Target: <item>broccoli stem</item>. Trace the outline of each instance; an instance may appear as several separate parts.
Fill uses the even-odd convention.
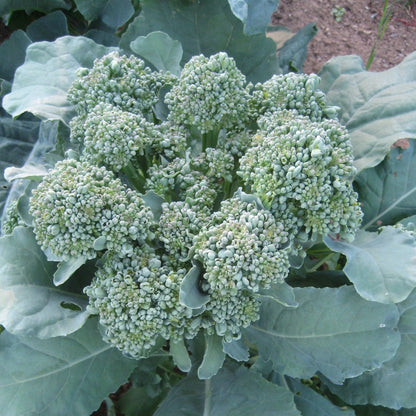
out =
[[[216,128],[206,133],[203,133],[202,138],[202,149],[204,152],[207,148],[211,147],[212,148],[216,148],[220,129],[219,127]]]

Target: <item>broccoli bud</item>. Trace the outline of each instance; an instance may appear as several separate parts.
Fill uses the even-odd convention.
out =
[[[30,213],[34,218],[34,232],[39,243],[44,250],[49,248],[54,255],[65,260],[72,257],[83,256],[93,259],[96,255],[94,244],[98,238],[105,238],[105,247],[109,249],[114,248],[121,252],[130,250],[134,241],[142,242],[152,237],[153,215],[138,193],[128,188],[107,169],[86,163],[73,160],[64,160],[57,163],[34,191],[30,203]]]
[[[178,124],[183,124],[196,127],[202,134],[221,128],[230,128],[236,126],[243,126],[248,116],[249,93],[245,77],[238,69],[233,58],[229,57],[225,52],[220,52],[208,58],[202,55],[193,57],[183,68],[179,81],[165,97],[165,101],[170,110],[169,119]]]

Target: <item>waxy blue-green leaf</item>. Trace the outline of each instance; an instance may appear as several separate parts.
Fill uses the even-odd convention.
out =
[[[186,275],[183,280],[180,287],[179,299],[182,304],[188,307],[193,309],[197,309],[203,307],[209,300],[209,295],[202,293],[199,288],[199,280],[201,272],[200,268],[194,265]]]
[[[313,23],[309,23],[298,31],[291,38],[287,40],[278,52],[279,65],[281,68],[283,73],[294,72],[303,72],[303,66],[307,53],[307,47],[309,43],[318,31],[317,26]]]
[[[37,1],[29,0],[3,0],[0,4],[0,15],[4,15],[17,10],[24,10],[28,13],[35,11],[46,13],[56,9],[64,9],[69,10],[71,7],[71,0],[35,0]]]
[[[55,286],[61,285],[67,281],[80,267],[86,263],[87,258],[83,256],[78,257],[73,257],[68,260],[63,261],[59,263],[55,272],[53,275],[53,282]]]
[[[130,47],[133,52],[150,62],[157,70],[168,71],[175,75],[179,76],[181,71],[180,63],[182,58],[183,52],[182,46],[180,42],[172,39],[165,33],[159,31],[155,31],[145,36],[140,36],[130,43]]]
[[[225,358],[225,353],[223,347],[222,338],[215,334],[205,336],[206,342],[206,347],[202,362],[198,369],[198,377],[203,380],[209,379],[217,374],[217,373],[223,365]]]
[[[192,56],[203,54],[209,56],[220,51],[225,51],[236,60],[237,66],[247,77],[250,82],[262,82],[268,79],[274,74],[280,72],[276,55],[276,44],[270,39],[266,38],[264,34],[250,36],[246,36],[243,31],[243,25],[232,13],[227,3],[222,0],[214,0],[199,2],[184,2],[180,0],[166,0],[161,8],[158,2],[150,0],[145,0],[141,2],[142,12],[129,26],[120,41],[120,48],[130,52],[130,42],[134,41],[138,36],[145,36],[154,31],[161,31],[167,33],[172,39],[177,40],[182,44],[183,52],[182,66],[190,60]]]
[[[382,225],[391,225],[406,217],[416,214],[416,151],[415,140],[406,140],[401,144],[405,149],[398,146],[392,149],[383,162],[373,168],[362,171],[355,179],[358,193],[364,215],[363,223],[366,229],[375,229]]]
[[[234,340],[231,342],[227,342],[223,341],[223,350],[226,354],[232,358],[237,361],[248,361],[249,357],[250,357],[249,348],[245,343],[243,339],[240,338],[239,340]]]
[[[249,35],[264,33],[271,20],[271,16],[278,6],[280,0],[228,0],[228,2],[234,15],[244,23],[244,32]]]
[[[340,118],[341,123],[347,127],[350,132],[355,160],[355,165],[359,171],[376,165],[381,162],[390,150],[391,145],[399,139],[410,138],[416,138],[416,63],[416,51],[405,58],[399,65],[382,72],[369,72],[365,70],[362,60],[356,56],[344,56],[331,59],[323,68],[319,74],[322,79],[320,87],[327,95],[328,104],[341,107]]]
[[[297,307],[298,305],[295,298],[294,292],[292,287],[287,284],[288,283],[282,282],[284,283],[272,285],[269,289],[260,291],[260,298],[268,298],[277,302],[287,307]]]
[[[343,270],[359,294],[366,300],[384,303],[397,303],[405,300],[416,286],[416,240],[407,233],[389,226],[384,228],[381,233],[373,232],[359,231],[352,243],[332,240],[329,236],[324,238],[325,243],[331,250],[345,254],[347,258],[347,262]]]
[[[6,201],[8,196],[11,184],[4,178],[4,170],[11,165],[23,165],[31,151],[38,137],[39,129],[39,121],[36,121],[34,118],[22,120],[14,120],[4,114],[0,119],[0,218]],[[4,112],[0,109],[0,115]]]
[[[342,386],[329,385],[330,389],[345,401],[351,404],[365,404],[369,403],[375,405],[383,406],[394,409],[407,408],[416,408],[416,397],[415,393],[416,379],[416,293],[415,290],[404,302],[398,305],[399,310],[401,315],[399,325],[402,340],[398,350],[394,357],[390,360],[384,363],[382,367],[372,372],[366,373],[359,377],[347,380]]]
[[[377,406],[366,405],[364,406],[354,406],[356,416],[416,416],[416,409],[402,409],[398,410],[390,409],[385,407]]]
[[[73,108],[66,100],[67,91],[76,77],[76,70],[81,67],[92,67],[95,59],[109,53],[112,49],[97,44],[88,38],[80,37],[65,36],[53,42],[37,42],[28,47],[24,64],[17,69],[14,80],[11,93],[7,94],[3,100],[3,108],[15,117],[25,112],[29,112],[43,119],[52,120],[60,120],[67,124],[75,114]]]
[[[63,416],[88,415],[99,406],[101,402],[108,394],[117,390],[119,386],[127,381],[129,375],[138,362],[124,357],[112,346],[103,342],[101,335],[97,328],[97,319],[90,319],[82,329],[70,335],[46,340],[31,338],[17,337],[6,332],[0,336],[0,402],[2,416]]]
[[[46,167],[27,164],[21,168],[17,168],[13,166],[9,167],[4,170],[4,177],[6,181],[11,182],[15,180],[22,179],[41,180],[47,173]]]
[[[294,379],[288,379],[287,383],[290,389],[294,394],[294,398],[297,409],[301,412],[302,416],[355,416],[354,410],[345,408],[340,408],[332,403],[326,398],[319,394],[317,392],[298,381]]]
[[[189,372],[192,366],[192,363],[183,338],[176,342],[170,341],[170,353],[175,363],[181,371],[185,372]]]
[[[44,41],[53,41],[59,37],[69,35],[67,20],[65,15],[62,11],[58,10],[37,19],[27,26],[26,31],[27,34],[33,42]]]
[[[197,415],[212,416],[229,416],[233,415],[244,416],[260,415],[265,416],[301,416],[295,406],[292,393],[285,388],[276,385],[269,382],[256,372],[251,372],[244,367],[230,366],[224,366],[214,378],[205,381],[199,380],[193,372],[171,389],[167,397],[160,405],[154,416],[193,416]]]
[[[35,336],[41,338],[47,338],[66,335],[74,332],[83,326],[89,315],[86,309],[88,303],[87,298],[58,289],[51,283],[56,266],[48,261],[38,245],[31,229],[17,226],[12,235],[1,237],[0,242],[0,323],[5,327],[7,331],[16,335],[29,336]],[[63,303],[77,306],[78,311],[61,307]]]
[[[101,19],[105,24],[114,29],[118,28],[128,21],[134,15],[134,9],[131,0],[75,0],[75,4],[80,12],[86,20],[91,20]]]
[[[345,286],[338,288],[294,288],[295,297],[300,306],[296,308],[286,308],[272,300],[265,299],[262,303],[260,320],[254,323],[243,332],[248,341],[257,345],[261,357],[265,360],[272,360],[275,371],[295,378],[309,378],[317,372],[322,373],[333,382],[340,384],[346,378],[355,377],[366,371],[378,368],[386,361],[393,357],[400,343],[400,334],[395,330],[399,317],[396,306],[365,301],[357,294],[352,286]]]
[[[0,48],[0,79],[3,79],[12,82],[16,68],[24,62],[27,47],[31,44],[31,40],[23,30],[17,30],[11,34],[10,38],[1,43]]]

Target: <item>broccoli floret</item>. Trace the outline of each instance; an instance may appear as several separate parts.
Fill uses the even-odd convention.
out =
[[[202,55],[193,57],[183,68],[179,81],[165,97],[165,101],[170,111],[169,118],[178,124],[183,124],[197,128],[202,134],[221,128],[230,128],[236,126],[243,126],[248,117],[249,101],[250,96],[245,77],[236,66],[235,61],[224,52],[220,52],[208,58]]]
[[[12,234],[14,229],[18,226],[24,226],[26,225],[19,213],[17,208],[18,200],[15,200],[7,205],[2,224],[2,228],[1,230],[4,235]]]
[[[152,132],[152,125],[146,121],[142,115],[124,111],[110,104],[103,103],[96,106],[84,117],[79,116],[72,119],[70,123],[71,131],[71,140],[81,142],[82,154],[80,159],[99,165],[103,165],[116,172],[120,171],[124,167],[138,154],[142,154]]]
[[[352,183],[356,170],[353,165],[353,159],[350,139],[347,130],[335,120],[324,120],[320,122],[311,122],[309,118],[282,113],[282,123],[274,122],[275,128],[265,132],[259,131],[253,140],[252,146],[240,160],[240,169],[238,173],[252,192],[258,196],[271,211],[284,225],[285,230],[292,236],[301,239],[308,239],[331,232],[340,234],[347,239],[352,239],[363,217]]]
[[[168,73],[154,72],[146,66],[143,60],[134,56],[121,56],[116,52],[112,52],[99,59],[95,59],[93,69],[82,68],[77,71],[78,78],[73,83],[68,92],[67,100],[74,105],[79,115],[85,116],[98,104],[107,103],[117,107],[124,111],[141,114],[146,114],[159,99],[159,92],[162,87],[171,85],[177,81],[176,77]]]
[[[159,239],[164,243],[164,247],[170,258],[174,259],[175,262],[186,262],[189,252],[193,245],[195,237],[200,231],[209,221],[210,211],[206,206],[199,204],[190,206],[188,202],[182,201],[167,203],[162,204],[162,213],[159,222]]]
[[[225,295],[221,292],[217,291],[208,291],[210,294],[210,300],[206,306],[206,311],[203,316],[203,322],[201,325],[206,329],[208,334],[215,333],[224,338],[224,342],[230,342],[241,338],[241,329],[249,326],[254,322],[258,320],[260,316],[260,300],[250,291],[246,290],[242,290],[235,293],[229,293]]]
[[[251,111],[257,117],[267,112],[278,112],[284,110],[291,110],[295,111],[300,115],[309,117],[313,121],[319,121],[325,118],[332,118],[336,117],[338,108],[333,106],[328,106],[326,102],[326,97],[324,93],[318,89],[320,78],[315,74],[301,74],[290,73],[282,75],[275,75],[269,80],[263,83],[256,84],[251,101]]]
[[[100,323],[105,327],[105,340],[113,344],[126,354],[136,358],[148,355],[160,336],[165,340],[178,341],[184,338],[193,338],[199,330],[199,318],[193,318],[192,309],[182,305],[179,301],[179,290],[181,281],[186,273],[186,269],[172,270],[170,266],[165,266],[157,254],[148,246],[136,247],[133,252],[125,256],[121,256],[114,252],[109,252],[104,262],[97,271],[91,285],[83,289],[89,298],[89,311],[94,314],[99,314]]]
[[[255,202],[245,202],[236,196],[231,199],[222,202],[220,211],[213,214],[210,224],[201,231],[195,238],[194,252],[195,258],[201,262],[205,270],[204,278],[209,284],[210,290],[225,296],[237,295],[243,288],[257,293],[261,288],[268,288],[271,284],[282,282],[289,272],[288,250],[285,246],[288,241],[288,236],[282,225],[276,221],[272,214],[266,210],[258,208]]]
[[[140,194],[128,188],[108,170],[103,167],[98,167],[86,162],[79,162],[75,160],[64,160],[57,163],[33,192],[33,196],[30,200],[30,212],[34,219],[34,231],[38,242],[44,250],[50,249],[55,256],[64,260],[74,257],[83,256],[90,258],[96,257],[97,238],[100,242],[99,247],[112,248],[121,252],[130,250],[134,241],[142,242],[152,237],[153,215],[150,208],[146,207]]]

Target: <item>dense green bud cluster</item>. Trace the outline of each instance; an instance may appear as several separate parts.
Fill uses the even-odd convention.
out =
[[[187,143],[186,131],[182,127],[174,125],[168,122],[164,122],[157,125],[152,125],[151,134],[149,134],[148,142],[149,146],[148,152],[150,152],[149,159],[152,159],[152,155],[157,156],[158,160],[162,157],[167,160],[172,160],[181,155],[185,154]]]
[[[98,167],[86,162],[80,162],[73,160],[64,160],[56,164],[34,191],[30,203],[30,212],[34,219],[34,232],[39,243],[43,249],[50,249],[54,255],[65,260],[74,257],[83,256],[93,259],[96,255],[97,239],[99,239],[99,248],[114,248],[119,252],[130,251],[134,241],[141,242],[152,236],[153,215],[138,193],[129,189],[109,171],[102,167]]]
[[[182,201],[177,201],[169,203],[163,203],[161,216],[159,220],[159,232],[158,237],[164,243],[164,247],[169,256],[177,262],[184,262],[188,259],[189,252],[193,245],[195,237],[208,222],[210,213],[207,208],[198,204],[191,207],[188,202]]]
[[[13,230],[18,226],[25,226],[26,224],[22,219],[19,213],[17,208],[18,200],[15,200],[7,205],[5,212],[1,230],[4,235],[12,234]]]
[[[136,113],[146,113],[158,102],[160,89],[166,85],[171,85],[176,82],[176,77],[168,73],[156,72],[145,66],[144,61],[134,56],[121,56],[116,52],[112,52],[95,61],[92,69],[82,68],[77,71],[78,78],[74,82],[68,92],[67,100],[75,106],[79,115],[84,116],[90,112],[97,104],[107,103],[129,112]]]
[[[288,241],[288,235],[284,230],[282,224],[278,223],[270,212],[258,208],[254,202],[245,202],[237,197],[222,202],[220,212],[214,213],[211,223],[196,237],[194,246],[195,258],[201,262],[205,271],[204,277],[210,285],[210,290],[225,296],[235,295],[244,288],[256,293],[262,288],[268,288],[271,284],[281,282],[287,275],[289,270],[288,251],[284,247]]]
[[[230,128],[236,126],[243,126],[248,117],[249,95],[245,77],[236,66],[235,61],[224,52],[220,52],[208,58],[202,55],[193,57],[183,68],[179,81],[165,97],[165,101],[170,110],[169,119],[176,123],[196,127],[202,134],[221,128]]]
[[[253,292],[246,290],[242,290],[235,293],[230,292],[224,295],[222,292],[210,290],[210,300],[206,306],[206,311],[204,314],[204,321],[208,334],[216,334],[223,337],[225,342],[231,342],[241,337],[241,329],[249,326],[254,322],[258,320],[260,316],[260,301]]]
[[[85,117],[79,116],[72,119],[70,123],[71,131],[71,139],[81,143],[82,152],[81,159],[99,165],[104,165],[115,172],[119,171],[124,167],[138,154],[143,154],[145,147],[149,141],[149,130],[151,130],[151,125],[146,121],[142,115],[127,112],[110,104],[102,103],[94,107]]]
[[[148,355],[160,337],[167,340],[178,341],[184,337],[193,338],[199,330],[199,320],[192,315],[192,309],[182,305],[179,301],[179,287],[186,272],[185,268],[174,271],[171,267],[163,265],[159,257],[148,245],[136,248],[126,256],[121,256],[113,252],[109,252],[104,262],[97,271],[91,285],[83,289],[89,298],[89,312],[99,315],[100,323],[104,326],[106,341],[112,343],[124,353],[133,357],[142,357]]]
[[[249,147],[251,143],[253,132],[248,130],[238,131],[228,131],[222,130],[219,135],[217,146],[228,154],[232,155],[232,156],[238,160],[246,151]]]
[[[232,182],[232,174],[234,167],[234,159],[232,155],[220,149],[208,147],[197,157],[192,160],[192,167],[202,173],[215,184],[223,179]]]
[[[319,121],[326,117],[331,118],[336,118],[337,108],[327,106],[325,94],[318,89],[320,78],[315,74],[301,74],[290,73],[282,75],[275,75],[269,80],[261,84],[256,84],[252,97],[251,106],[251,110],[257,117],[267,112],[278,112],[284,110],[291,110],[295,111],[300,115],[309,117],[313,121]]]
[[[335,120],[325,120],[319,123],[311,121],[305,117],[292,118],[282,115],[286,121],[269,132],[260,132],[254,137],[252,146],[241,159],[239,174],[251,189],[283,224],[290,235],[302,239],[317,235],[323,235],[330,232],[339,233],[345,238],[352,238],[361,221],[362,213],[351,183],[356,171],[352,164],[353,160],[350,140],[346,129]]]

